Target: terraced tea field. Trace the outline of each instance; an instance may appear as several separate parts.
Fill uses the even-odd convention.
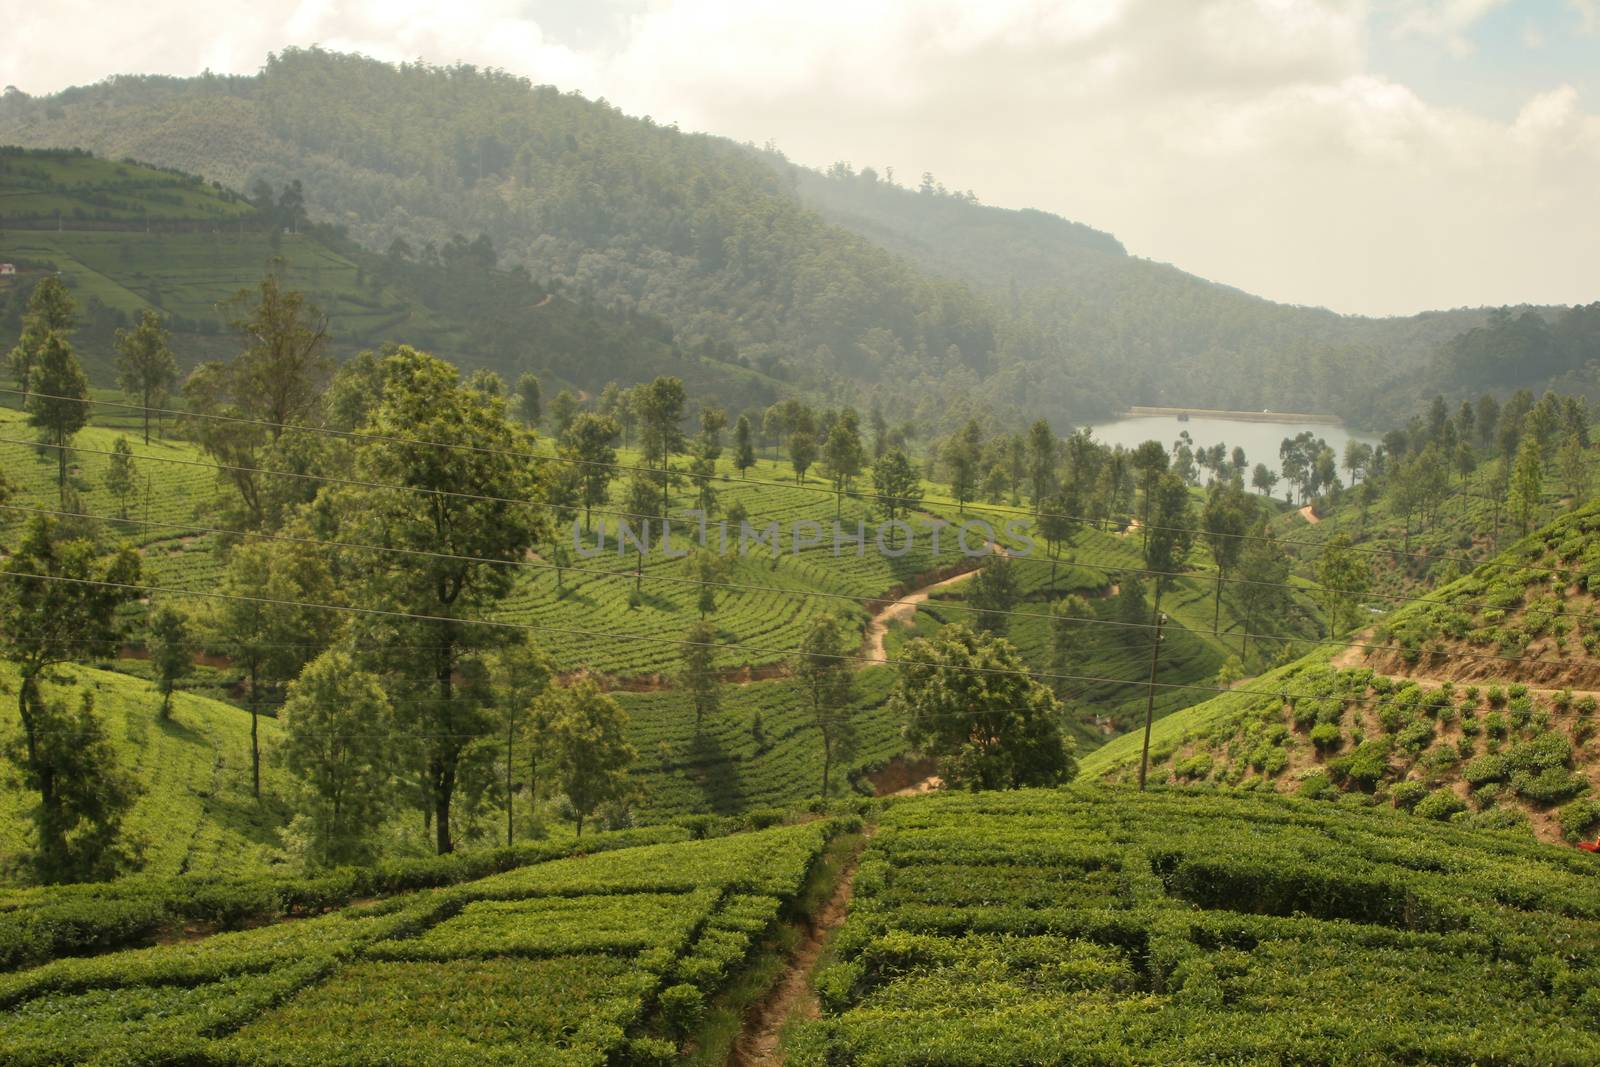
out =
[[[402,895],[322,916],[157,947],[58,961],[0,978],[0,1059],[15,1065],[152,1062],[200,1064],[582,1064],[671,1062],[694,1033],[707,1004],[758,949],[780,918],[790,913],[827,843],[846,823],[821,821],[709,840],[645,846],[541,863],[440,890]]]
[[[263,801],[251,797],[250,720],[235,707],[199,696],[178,693],[170,720],[159,719],[160,695],[146,682],[108,671],[75,667],[72,687],[48,686],[48,696],[76,700],[73,689],[88,688],[117,753],[119,766],[137,778],[144,789],[123,825],[128,836],[142,846],[145,873],[170,877],[188,869],[224,874],[262,871],[283,854],[277,831],[287,820],[281,768],[269,760],[263,762]],[[38,798],[15,782],[0,784],[0,857],[13,861],[29,848],[29,811]],[[0,671],[0,731],[16,736],[15,671],[6,664]],[[277,721],[265,718],[260,725],[263,747],[269,750],[279,742]]]
[[[816,974],[823,1015],[790,1034],[787,1063],[800,1067],[921,1063],[968,1067],[1070,1064],[1589,1064],[1600,1060],[1600,904],[1594,857],[1518,839],[1292,800],[1077,788],[897,801],[885,812],[857,873],[849,918],[834,939],[831,963]]]

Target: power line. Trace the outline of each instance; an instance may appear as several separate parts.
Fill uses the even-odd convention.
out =
[[[683,638],[673,638],[488,619],[461,618],[350,605],[328,604],[136,583],[43,574],[12,570],[0,570],[2,577],[60,582],[106,588],[115,588],[148,594],[161,593],[273,605],[345,612],[353,614],[454,625],[474,625],[532,633],[559,633],[573,636],[721,649],[732,649],[788,657],[798,654],[798,649],[780,649],[735,642],[696,641]],[[1024,670],[970,666],[957,664],[933,664],[973,673],[1101,684],[1147,684],[1136,680],[1086,675],[1049,674]],[[875,665],[898,666],[908,661],[886,658],[882,660],[858,654],[819,654],[816,658],[846,662],[861,662]],[[1157,682],[1157,687],[1222,693],[1231,691],[1212,686],[1199,686],[1187,683]]]
[[[571,456],[549,455],[524,450],[495,448],[460,442],[435,441],[241,417],[196,412],[127,403],[39,393],[25,394],[21,389],[0,387],[0,393],[38,396],[46,399],[153,412],[181,417],[208,419],[304,433],[318,433],[353,440],[377,441],[411,447],[448,449],[514,457],[549,463],[566,463],[655,476],[684,472],[670,468],[655,468],[587,460]],[[1451,553],[1409,552],[1352,545],[1348,549],[1355,553],[1391,559],[1398,555],[1406,559],[1455,561],[1473,566],[1518,567]],[[1104,519],[1002,505],[973,503],[974,509],[1039,518],[1059,518],[1099,529]],[[802,490],[838,497],[841,490],[784,481],[741,478],[737,483],[752,486]],[[1325,549],[1326,543],[1245,533],[1226,535],[1235,540],[1260,541]],[[1201,528],[1140,524],[1145,529],[1205,535]],[[1558,568],[1568,573],[1579,573],[1577,568]],[[727,483],[735,482],[729,475],[720,476]]]
[[[623,571],[602,571],[524,560],[510,560],[283,535],[105,516],[85,516],[75,512],[0,504],[0,510],[60,517],[96,519],[102,521],[181,530],[220,536],[232,536],[347,551],[367,551],[542,570],[554,570],[603,579],[660,581],[739,592],[840,600],[885,610],[897,606],[917,607],[921,600],[868,597],[822,591],[795,589]],[[1385,645],[1338,638],[1312,638],[1180,625],[1182,629],[1193,634],[1290,644],[1360,648],[1373,652],[1413,653],[1407,646]],[[937,606],[950,607],[975,615],[1044,620],[1053,623],[1138,630],[1156,629],[1159,624],[1095,618],[1062,617],[1046,612],[980,608],[967,603],[940,601]],[[1587,657],[1552,658],[1460,651],[1428,652],[1429,657],[1570,665],[1575,662],[1588,662]],[[1261,583],[1283,588],[1294,588],[1286,583]]]
[[[426,496],[455,498],[558,511],[576,511],[573,507],[553,503],[450,490],[441,490],[289,471],[281,471],[165,456],[141,456],[138,460],[161,462],[213,470],[293,478],[298,480],[368,489],[386,489]],[[1151,577],[1172,579],[1193,578],[1229,584],[1257,585],[1301,591],[1305,588],[1294,584],[1212,575],[1201,576],[1188,572],[1169,571],[1110,564],[1072,564],[1108,572],[1140,574]],[[1429,597],[1340,589],[1306,581],[1305,586],[1316,590],[1407,603],[1428,601]],[[62,445],[0,437],[0,443],[29,447],[65,449],[110,457],[116,454],[108,450]],[[669,522],[671,518],[594,508],[602,516]],[[1590,620],[1600,616],[1584,613],[1559,611],[1541,613],[1553,618],[1562,617]],[[1046,563],[1042,557],[1007,556],[1015,562]],[[1562,568],[1549,568],[1559,574]],[[1494,564],[1509,567],[1514,564]]]
[[[504,620],[459,618],[393,610],[230,594],[207,590],[189,590],[139,583],[117,582],[0,569],[0,576],[153,593],[162,592],[218,599],[347,612],[353,614],[460,625],[475,625],[526,632],[551,632],[614,640],[640,641],[717,649],[736,649],[788,656],[796,654],[798,650],[766,648],[737,642],[725,643],[509,622]],[[1097,684],[1148,686],[1162,689],[1206,692],[1216,694],[1273,695],[1274,691],[1254,691],[1196,684],[1043,672],[948,663],[927,664],[974,674],[1027,677],[1040,681],[1058,681]],[[858,654],[819,654],[815,658],[844,662],[863,662],[870,665],[903,666],[911,661],[887,658],[880,660]]]

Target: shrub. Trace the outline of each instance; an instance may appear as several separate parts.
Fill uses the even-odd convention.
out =
[[[1592,797],[1584,797],[1563,806],[1559,811],[1559,825],[1566,840],[1575,841],[1588,838],[1600,829],[1600,800]]]
[[[1391,799],[1395,808],[1403,810],[1412,810],[1428,793],[1428,788],[1421,783],[1410,779],[1396,784],[1391,791]]]
[[[705,1012],[704,997],[700,989],[688,983],[680,983],[667,988],[660,993],[659,1004],[662,1018],[670,1032],[682,1038],[692,1033],[699,1024]]]
[[[1467,764],[1462,773],[1462,778],[1474,787],[1490,782],[1504,781],[1510,776],[1511,770],[1506,757],[1502,755],[1492,754],[1478,757]]]
[[[1466,811],[1466,804],[1449,789],[1441,788],[1429,794],[1418,803],[1413,810],[1414,814],[1420,817],[1442,821],[1447,820],[1458,813]]]
[[[1317,750],[1325,752],[1337,748],[1342,740],[1342,735],[1338,726],[1333,723],[1320,723],[1313,727],[1310,733],[1310,739]]]
[[[1361,743],[1353,752],[1330,763],[1329,768],[1336,781],[1348,780],[1361,789],[1370,792],[1388,771],[1388,758],[1392,744],[1388,738],[1380,738],[1375,740]]]
[[[1587,789],[1587,781],[1567,769],[1559,767],[1548,767],[1536,773],[1518,771],[1512,777],[1511,786],[1522,796],[1535,802],[1549,804],[1573,798]]]
[[[1326,799],[1336,792],[1336,788],[1328,774],[1320,772],[1309,775],[1301,781],[1298,791],[1300,795],[1310,799]]]

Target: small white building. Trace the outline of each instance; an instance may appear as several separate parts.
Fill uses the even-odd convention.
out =
[[[0,276],[11,276],[16,275],[17,271],[15,265],[11,263],[0,263]]]

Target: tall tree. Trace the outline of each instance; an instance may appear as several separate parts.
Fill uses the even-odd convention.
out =
[[[115,609],[139,593],[128,586],[139,581],[139,558],[128,548],[109,560],[99,559],[88,541],[57,541],[51,523],[37,515],[27,526],[21,543],[0,569],[0,656],[14,665],[21,740],[5,749],[27,788],[39,795],[32,817],[37,837],[36,867],[45,881],[80,880],[108,876],[127,863],[128,855],[118,846],[121,819],[133,803],[135,788],[116,766],[114,752],[93,710],[92,695],[86,690],[76,711],[46,695],[43,684],[54,680],[54,669],[83,658],[113,654],[121,635]]]
[[[997,555],[982,568],[971,582],[969,598],[975,613],[976,628],[991,634],[1007,633],[1010,613],[1020,596],[1014,564],[1006,555]]]
[[[1077,772],[1071,741],[1058,730],[1061,707],[1051,690],[1030,676],[1027,664],[1009,641],[950,624],[933,638],[913,640],[903,651],[889,707],[907,722],[907,740],[937,759],[940,773],[948,785],[973,791],[1057,785],[1072,779]]]
[[[1045,540],[1052,564],[1050,581],[1053,588],[1057,575],[1057,568],[1063,547],[1071,544],[1082,524],[1078,515],[1079,507],[1079,497],[1075,486],[1070,485],[1062,487],[1045,499],[1043,509],[1039,514],[1039,532]]]
[[[1509,509],[1518,521],[1521,535],[1526,536],[1539,506],[1543,483],[1544,465],[1542,450],[1536,435],[1529,433],[1524,436],[1516,451],[1510,486]]]
[[[873,476],[876,501],[890,521],[907,514],[921,503],[923,492],[921,480],[903,450],[896,448],[886,451],[873,466]]]
[[[848,755],[854,744],[854,732],[851,714],[852,676],[848,659],[855,645],[840,622],[833,614],[822,614],[813,619],[798,648],[793,663],[793,673],[806,700],[812,723],[818,731],[822,742],[823,760],[821,795],[826,798],[830,792],[832,767],[837,760]]]
[[[514,800],[516,792],[515,749],[519,740],[526,742],[528,758],[528,794],[531,807],[537,800],[538,764],[545,747],[545,723],[539,711],[544,706],[537,702],[547,690],[556,672],[555,664],[528,635],[491,653],[486,659],[489,686],[502,721],[495,735],[505,738],[504,789],[507,846],[515,842]]]
[[[614,417],[585,412],[578,415],[571,424],[561,447],[561,456],[573,469],[584,511],[584,531],[590,530],[591,507],[605,504],[609,498],[609,486],[614,476],[617,459],[615,445],[620,433],[620,428]]]
[[[641,442],[647,465],[655,471],[654,477],[661,499],[661,515],[666,515],[670,506],[671,457],[683,449],[684,439],[681,427],[687,397],[680,378],[663,376],[636,388],[634,405],[641,423]]]
[[[218,477],[234,487],[243,510],[239,523],[253,527],[276,525],[293,506],[310,499],[316,484],[313,480],[261,477],[259,469],[292,470],[310,467],[318,449],[329,443],[316,435],[286,433],[287,428],[319,419],[334,365],[326,350],[328,339],[326,319],[299,293],[285,289],[276,274],[269,273],[255,292],[244,290],[233,301],[239,312],[233,324],[245,338],[246,349],[231,362],[209,361],[198,365],[187,378],[182,389],[190,414],[183,419],[189,436],[220,465]],[[384,365],[361,376],[366,385],[381,383]],[[349,390],[340,390],[342,401],[350,402]]]
[[[807,429],[793,431],[789,438],[788,449],[792,465],[796,475],[797,483],[803,483],[806,472],[816,460],[818,450],[815,434]]]
[[[1592,490],[1592,466],[1588,451],[1577,433],[1572,431],[1566,437],[1561,447],[1559,462],[1565,489],[1570,499],[1570,507],[1575,509],[1587,502]]]
[[[1226,576],[1238,563],[1245,545],[1245,535],[1253,523],[1255,512],[1254,502],[1235,481],[1216,481],[1211,486],[1202,515],[1202,528],[1217,571],[1214,587],[1214,632],[1219,630],[1223,582]]]
[[[865,456],[860,436],[858,416],[853,409],[847,408],[842,411],[829,432],[822,457],[834,482],[837,518],[844,493],[848,490],[851,480],[862,472]]]
[[[681,651],[683,665],[681,677],[683,688],[687,692],[694,709],[696,730],[700,728],[705,715],[714,715],[720,707],[720,687],[716,672],[717,631],[712,623],[702,619],[689,627]]]
[[[1354,548],[1348,534],[1340,533],[1331,538],[1324,546],[1315,562],[1316,577],[1321,587],[1320,594],[1328,616],[1330,635],[1343,634],[1356,624],[1358,617],[1357,611],[1371,584],[1371,570],[1369,561]]]
[[[1083,596],[1070,595],[1052,602],[1050,630],[1051,645],[1050,666],[1055,673],[1064,673],[1072,667],[1084,638],[1097,618],[1094,609]],[[1062,693],[1064,683],[1058,683],[1055,688],[1058,694]]]
[[[64,506],[66,499],[66,480],[71,441],[88,423],[89,415],[87,378],[66,336],[53,331],[45,337],[32,368],[30,392],[25,401],[30,425],[44,429],[56,455],[58,467],[58,490]]]
[[[981,428],[976,420],[968,420],[961,430],[947,441],[941,453],[941,458],[947,470],[952,494],[957,500],[959,512],[964,513],[964,504],[975,497],[978,487],[978,477],[982,454]]]
[[[105,478],[106,489],[118,498],[120,517],[126,519],[128,515],[127,500],[136,488],[136,473],[131,446],[125,436],[119,436],[113,446],[112,453],[109,458]]]
[[[1152,501],[1157,483],[1161,475],[1168,469],[1169,458],[1165,449],[1158,441],[1148,440],[1133,449],[1132,464],[1139,477],[1139,489],[1142,501],[1140,523],[1143,534],[1142,541],[1147,541]]]
[[[231,324],[243,337],[247,346],[230,366],[233,399],[243,407],[248,416],[264,420],[272,440],[277,441],[286,425],[303,422],[316,411],[333,373],[334,363],[327,351],[329,339],[327,318],[302,293],[285,288],[276,272],[269,272],[254,291],[244,289],[233,298],[238,314]]]
[[[51,333],[69,337],[76,324],[76,306],[60,276],[52,273],[41,279],[32,292],[23,318],[21,334],[17,343],[8,354],[7,365],[26,403],[28,393],[32,388],[33,370]]]
[[[375,488],[325,488],[328,514],[336,516],[344,540],[415,550],[428,555],[357,555],[348,585],[352,602],[419,617],[364,617],[356,624],[370,653],[369,666],[381,675],[408,725],[424,738],[421,768],[431,806],[438,852],[448,853],[454,848],[450,818],[461,757],[469,735],[481,732],[487,717],[482,703],[470,694],[456,692],[455,676],[465,661],[506,643],[508,632],[472,623],[491,614],[514,587],[514,571],[493,561],[522,559],[532,546],[546,542],[548,529],[541,509],[516,505],[539,490],[516,450],[516,434],[504,418],[504,400],[461,387],[456,369],[434,357],[403,346],[390,356],[385,392],[365,432],[380,437],[414,437],[452,447],[409,448],[377,443],[355,451],[354,477]],[[420,657],[413,646],[429,650]]]
[[[1241,641],[1241,657],[1247,654],[1250,634],[1256,625],[1266,619],[1279,619],[1292,603],[1287,586],[1291,571],[1291,562],[1282,544],[1271,534],[1264,519],[1258,522],[1242,551],[1237,570],[1237,600],[1242,611],[1244,634]]]
[[[303,842],[307,863],[314,868],[370,863],[378,857],[379,832],[394,800],[395,723],[393,709],[377,675],[361,670],[349,652],[332,648],[314,659],[291,685],[281,714],[284,722],[283,759],[293,783],[292,803],[297,815],[291,825],[291,836]]]
[[[526,427],[533,428],[540,424],[542,417],[542,389],[539,377],[531,372],[525,372],[518,379],[517,388],[518,410],[521,420]]]
[[[733,465],[740,473],[745,478],[749,469],[754,466],[756,461],[751,424],[747,415],[741,414],[735,426],[735,451]]]
[[[146,308],[141,314],[138,324],[132,331],[119,329],[116,333],[118,384],[126,395],[141,404],[144,442],[149,444],[152,408],[161,406],[177,378],[178,368],[169,344],[169,335],[157,313]]]
[[[577,833],[581,836],[584,821],[603,803],[623,799],[628,789],[627,769],[637,756],[625,738],[627,714],[587,676],[566,687],[552,687],[539,700],[546,741],[544,746],[555,780],[570,802],[575,815]]]
[[[244,674],[251,724],[252,794],[259,799],[261,756],[259,722],[263,690],[288,681],[331,642],[339,624],[339,612],[305,605],[340,603],[335,580],[324,555],[287,542],[252,542],[237,545],[230,552],[219,588],[225,595],[210,621],[214,642]]]
[[[1028,475],[1034,508],[1037,512],[1053,488],[1054,484],[1058,447],[1055,435],[1047,421],[1039,419],[1030,426],[1026,440]]]
[[[170,719],[173,693],[179,680],[193,672],[195,656],[202,650],[190,620],[184,612],[170,605],[162,605],[152,610],[147,621],[147,647],[162,698],[160,713],[162,719]]]
[[[1176,474],[1161,474],[1152,488],[1153,500],[1150,506],[1150,521],[1144,548],[1145,565],[1152,571],[1155,593],[1152,618],[1159,617],[1162,592],[1171,586],[1193,547],[1195,525],[1188,487]]]
[[[552,433],[557,439],[564,440],[580,409],[578,398],[570,389],[562,388],[551,402],[549,411]]]

